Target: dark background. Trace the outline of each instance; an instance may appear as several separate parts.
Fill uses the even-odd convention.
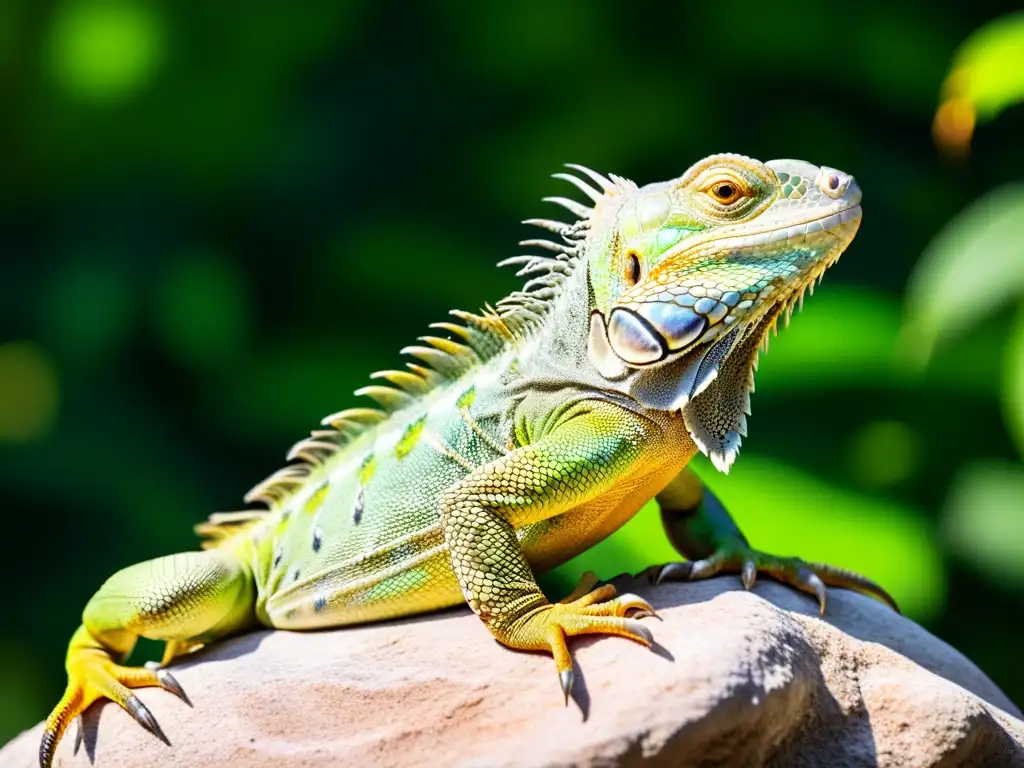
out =
[[[730,150],[760,158],[797,157],[854,173],[864,191],[864,224],[851,249],[762,362],[749,439],[729,478],[701,465],[758,547],[860,569],[889,587],[910,616],[966,653],[1018,703],[1024,703],[1019,641],[1024,600],[1024,514],[1005,386],[1013,311],[1007,303],[915,368],[902,330],[907,279],[937,232],[963,207],[995,187],[1024,178],[1024,110],[1016,107],[978,130],[969,159],[947,160],[929,132],[944,77],[962,40],[1016,5],[981,0],[942,10],[930,2],[617,3],[535,2],[512,3],[176,0],[172,3],[2,0],[0,16],[0,497],[6,529],[0,607],[0,742],[44,716],[63,690],[63,653],[86,601],[107,576],[124,565],[197,545],[190,527],[212,511],[240,508],[243,491],[281,464],[285,450],[326,414],[356,403],[349,393],[452,307],[475,309],[518,285],[511,271],[492,267],[530,233],[518,220],[557,213],[539,197],[574,192],[548,175],[571,161],[647,183],[675,176],[706,154]],[[587,565],[608,576],[671,557],[648,508],[635,523],[546,583],[560,588]],[[988,527],[977,523],[971,504],[975,487],[996,489]]]

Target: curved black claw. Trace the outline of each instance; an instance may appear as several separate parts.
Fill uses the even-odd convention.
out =
[[[175,695],[192,708],[192,703],[178,681],[167,670],[156,670],[157,679],[161,682],[161,687]]]
[[[687,562],[674,562],[651,568],[648,573],[653,583],[660,584],[667,580],[688,581],[708,578],[722,572],[739,573],[741,581],[746,589],[753,588],[759,572],[816,597],[821,616],[825,614],[828,586],[846,588],[880,599],[899,614],[899,609],[895,601],[887,591],[868,579],[854,572],[820,563],[808,563],[796,558],[787,558],[768,555],[738,544],[726,546],[704,559]]]
[[[819,605],[819,614],[824,615],[826,607],[827,595],[827,590],[825,585],[819,577],[810,570],[804,567],[802,567],[797,570],[796,579],[798,588],[806,592],[814,594],[817,598]]]
[[[155,718],[149,710],[136,695],[131,695],[125,703],[124,708],[136,721],[152,734],[170,747],[170,742],[163,732]]]
[[[749,590],[754,586],[757,575],[757,569],[756,564],[752,560],[748,560],[743,567],[740,578],[745,589]]]
[[[567,707],[569,701],[574,682],[574,671],[570,668],[561,671],[559,674],[559,678],[565,699],[565,704]]]
[[[146,662],[145,667],[154,673],[162,688],[175,695],[191,707],[194,706],[180,684],[172,674],[157,662]]]
[[[856,572],[822,563],[813,562],[805,564],[807,568],[820,577],[828,586],[841,587],[873,596],[884,602],[897,613],[902,614],[897,602],[884,588]]]
[[[693,562],[689,561],[675,561],[659,566],[653,566],[646,571],[651,584],[658,585],[670,580],[677,581],[686,581],[691,579],[691,575]]]

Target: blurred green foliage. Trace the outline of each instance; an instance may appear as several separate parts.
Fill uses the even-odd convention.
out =
[[[984,124],[993,120],[1007,108],[1024,101],[1024,69],[1020,65],[1021,52],[1024,48],[1024,9],[999,17],[974,31],[958,50],[942,88],[943,97],[933,123],[933,132],[938,146],[952,156],[966,155],[976,123]]]
[[[7,530],[6,605],[0,617],[0,741],[43,716],[62,690],[64,648],[88,597],[111,572],[129,563],[196,546],[190,526],[215,509],[236,509],[242,492],[281,463],[283,451],[324,415],[345,406],[370,371],[393,366],[398,350],[454,306],[474,309],[517,286],[510,272],[492,268],[525,234],[516,222],[545,210],[540,196],[563,192],[547,175],[574,161],[648,182],[673,176],[707,153],[732,150],[764,159],[793,156],[851,171],[865,190],[865,221],[854,245],[762,361],[749,439],[729,477],[698,465],[758,547],[854,567],[885,584],[913,617],[972,657],[1013,699],[1024,701],[1019,645],[1024,605],[1024,195],[1024,116],[1011,74],[1024,72],[1019,16],[1008,3],[983,0],[939,13],[927,2],[864,1],[857,10],[802,0],[747,5],[634,2],[407,3],[310,0],[302,4],[123,0],[7,0],[0,8],[0,140],[5,160],[0,187],[0,470]],[[585,567],[607,576],[672,558],[652,504],[618,534],[545,579],[551,589],[565,589]],[[961,150],[943,156],[932,143],[928,128],[952,97]]]

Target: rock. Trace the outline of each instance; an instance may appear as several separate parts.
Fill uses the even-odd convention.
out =
[[[646,618],[659,644],[651,651],[619,638],[578,638],[571,642],[577,663],[575,702],[565,707],[550,657],[510,651],[498,645],[466,609],[408,620],[318,633],[258,632],[213,646],[176,667],[175,674],[190,696],[195,708],[158,689],[138,693],[158,719],[173,746],[155,740],[113,704],[93,708],[87,713],[84,744],[75,757],[73,728],[58,750],[56,766],[78,767],[390,765],[533,766],[543,765],[892,766],[1024,765],[1024,726],[1020,712],[973,663],[923,629],[866,596],[833,589],[825,621],[809,598],[763,579],[748,594],[729,576],[700,583],[651,587],[638,580],[617,580],[620,590],[641,593],[660,611],[663,622]],[[0,765],[11,768],[35,767],[40,731],[38,725],[0,751]]]

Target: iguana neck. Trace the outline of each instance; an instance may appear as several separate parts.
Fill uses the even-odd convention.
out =
[[[587,342],[591,302],[585,257],[581,256],[575,267],[563,284],[561,292],[554,300],[543,322],[529,341],[522,346],[523,351],[519,364],[524,373],[528,371],[534,374],[561,375],[575,383],[597,376],[587,357]]]

